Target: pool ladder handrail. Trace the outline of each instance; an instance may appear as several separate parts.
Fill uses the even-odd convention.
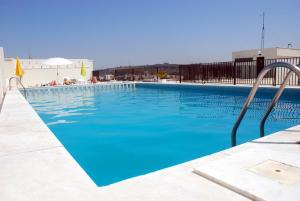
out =
[[[300,79],[300,68],[297,66],[289,63],[283,62],[277,62],[269,65],[263,68],[261,72],[259,74],[252,88],[246,101],[245,102],[236,122],[232,130],[231,136],[231,140],[232,146],[236,146],[236,136],[237,130],[243,118],[246,113],[248,108],[254,97],[264,76],[271,70],[280,67],[286,68],[290,70],[287,74],[276,93],[272,101],[262,119],[260,123],[260,137],[264,137],[264,126],[267,119],[272,110],[277,103],[289,80],[293,72],[298,76],[298,79]]]
[[[27,94],[26,89],[19,78],[17,77],[10,77],[9,82],[9,90],[13,89],[12,88],[12,87],[11,83],[12,79],[16,79],[17,81],[22,87],[24,91],[24,95],[27,100]]]

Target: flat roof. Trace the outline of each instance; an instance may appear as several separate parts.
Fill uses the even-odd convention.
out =
[[[276,49],[286,49],[300,51],[300,49],[292,48],[277,47],[271,47],[269,48],[265,48],[262,50]],[[237,52],[241,52],[254,51],[258,51],[262,49],[256,48],[258,49],[254,49],[242,50],[234,51],[231,53]]]

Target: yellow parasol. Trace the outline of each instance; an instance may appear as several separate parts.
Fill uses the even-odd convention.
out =
[[[20,79],[23,75],[23,71],[22,68],[21,63],[18,57],[17,56],[16,63],[16,70],[15,75],[20,77]]]
[[[81,76],[85,77],[86,75],[86,68],[83,62],[82,61],[81,70],[81,74],[80,72]]]

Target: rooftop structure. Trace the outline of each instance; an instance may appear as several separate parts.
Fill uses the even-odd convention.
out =
[[[283,58],[296,57],[300,57],[300,49],[284,48],[277,47],[274,47],[270,48],[265,48],[261,50],[259,49],[246,50],[236,51],[232,52],[232,58],[233,60],[238,59],[247,59],[251,58],[255,60],[256,58],[261,56],[265,58],[266,59],[276,59]]]

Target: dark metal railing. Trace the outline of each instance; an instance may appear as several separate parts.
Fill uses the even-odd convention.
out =
[[[233,61],[222,62],[204,63],[183,65],[169,64],[138,66],[131,67],[131,66],[106,69],[93,71],[93,75],[97,77],[100,80],[106,80],[113,79],[125,81],[159,81],[159,73],[163,72],[167,75],[166,79],[181,83],[183,82],[206,83],[237,84],[254,84],[257,76],[264,66],[277,62],[286,62],[297,66],[300,62],[300,57],[290,57],[292,58],[270,59],[261,59],[257,58],[257,60],[247,59],[237,59]],[[261,83],[263,85],[279,85],[287,75],[289,69],[283,68],[277,68],[268,72],[263,79]],[[287,84],[296,86],[299,85],[297,76],[293,73],[290,80]]]

